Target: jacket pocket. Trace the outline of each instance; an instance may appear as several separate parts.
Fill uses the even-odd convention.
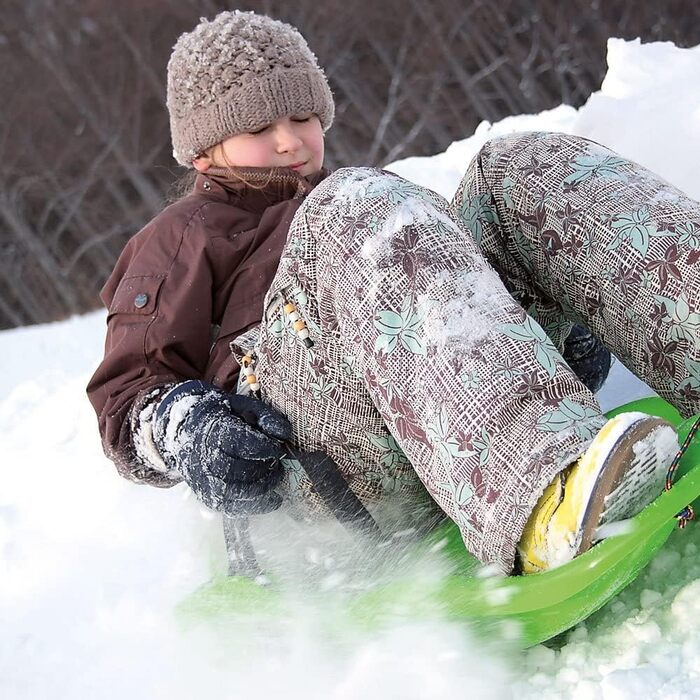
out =
[[[120,313],[142,315],[151,315],[156,311],[157,307],[159,292],[165,278],[160,276],[136,276],[124,277],[119,284],[108,310],[109,315]]]

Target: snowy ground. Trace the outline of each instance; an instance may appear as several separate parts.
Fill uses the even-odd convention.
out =
[[[484,698],[560,698],[617,700],[627,698],[700,698],[700,526],[677,532],[639,579],[606,607],[554,645],[540,646],[518,655],[483,650],[462,626],[440,622],[394,626],[380,634],[341,635],[327,632],[328,612],[317,610],[309,599],[299,601],[297,615],[281,629],[255,618],[225,632],[182,632],[171,614],[174,605],[221,567],[224,555],[218,522],[199,508],[183,486],[166,491],[137,486],[120,479],[101,453],[94,418],[83,389],[100,355],[105,315],[96,313],[61,323],[0,332],[0,433],[2,437],[0,505],[0,697],[19,700],[41,698],[273,698]],[[450,196],[471,156],[490,135],[517,130],[544,129],[578,133],[596,139],[660,172],[672,182],[700,199],[697,165],[700,159],[700,49],[680,50],[668,44],[643,45],[610,40],[608,75],[602,87],[580,111],[565,106],[539,115],[512,117],[494,125],[482,124],[474,135],[430,159],[409,159],[394,165],[395,171]],[[649,392],[618,364],[600,397],[606,408]],[[337,553],[298,547],[291,554],[322,572],[320,587],[332,588],[338,580]],[[278,543],[293,539],[283,527],[268,538]]]

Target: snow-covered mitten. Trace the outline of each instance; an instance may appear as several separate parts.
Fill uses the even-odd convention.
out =
[[[593,394],[600,389],[607,378],[611,364],[611,355],[608,349],[584,326],[577,324],[572,327],[569,335],[564,342],[562,355],[571,369]]]
[[[176,384],[158,403],[153,419],[153,439],[167,465],[181,475],[203,503],[210,508],[232,515],[268,512],[279,507],[282,498],[272,490],[281,481],[282,469],[279,459],[286,453],[282,441],[291,438],[292,428],[286,417],[272,407],[252,397],[226,393],[211,385],[197,379]]]

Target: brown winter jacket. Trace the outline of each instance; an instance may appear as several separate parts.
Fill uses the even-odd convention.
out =
[[[155,387],[189,379],[202,379],[224,389],[234,389],[239,369],[228,346],[233,339],[262,320],[264,297],[275,275],[292,218],[306,195],[329,172],[323,171],[306,179],[289,169],[272,170],[253,168],[241,172],[248,184],[220,177],[198,174],[192,193],[166,208],[128,242],[100,295],[108,311],[105,355],[86,389],[97,414],[104,450],[124,477],[161,486],[173,485],[180,477],[153,469],[135,456],[128,414],[145,395],[153,395]]]

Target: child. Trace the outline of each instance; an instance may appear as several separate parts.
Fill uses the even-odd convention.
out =
[[[700,221],[699,206],[642,168],[582,139],[554,134],[517,135],[489,143],[472,163],[451,205],[434,193],[371,167],[323,171],[323,133],[332,123],[334,107],[327,81],[302,37],[290,26],[253,13],[225,12],[177,40],[168,68],[168,102],[175,159],[199,172],[192,193],[163,211],[128,243],[102,293],[109,310],[105,358],[88,385],[106,450],[125,477],[166,487],[184,479],[206,506],[228,513],[266,512],[279,506],[282,494],[293,513],[323,512],[317,493],[282,442],[331,454],[353,490],[380,520],[384,505],[401,521],[425,518],[424,503],[438,504],[459,526],[467,548],[482,561],[511,573],[518,550],[521,568],[528,573],[556,566],[592,546],[599,523],[633,515],[658,493],[677,445],[674,431],[662,421],[636,413],[605,421],[590,390],[575,376],[551,341],[564,348],[572,322],[585,322],[630,367],[687,414],[697,410],[695,276],[678,258],[700,247],[687,219]],[[238,374],[254,392],[235,393]]]

